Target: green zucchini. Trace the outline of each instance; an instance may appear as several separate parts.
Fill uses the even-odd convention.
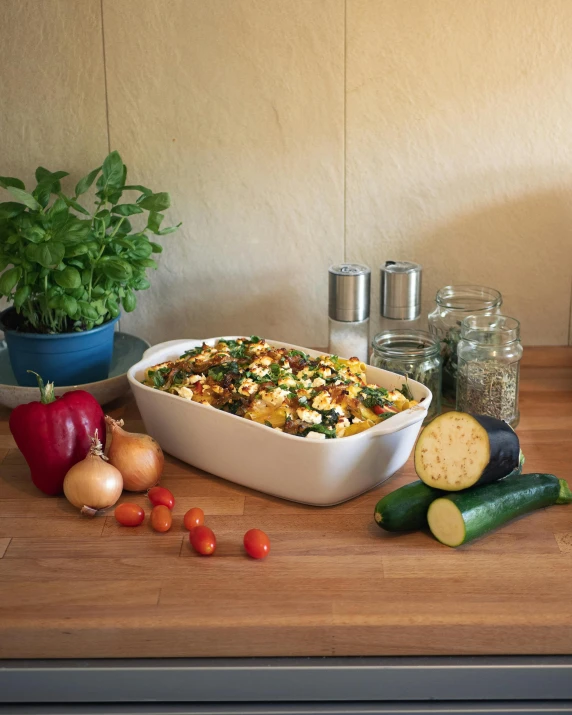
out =
[[[429,527],[432,533],[439,541],[448,546],[457,547],[483,535],[517,517],[535,510],[555,504],[572,503],[572,493],[566,481],[549,474],[534,473],[507,477],[497,482],[463,492],[438,498],[430,504],[427,516]]]
[[[419,479],[395,490],[381,499],[376,505],[374,512],[374,519],[379,526],[388,531],[407,531],[424,529],[428,527],[427,516],[427,510],[433,501],[447,493],[446,491],[432,488]],[[521,451],[518,465],[506,478],[522,474],[525,458]]]
[[[477,485],[482,485],[502,479],[511,473],[519,466],[520,448],[518,436],[506,422],[490,417],[453,411],[441,415],[428,424],[422,431],[416,444],[414,454],[416,471],[420,479],[430,486],[447,491],[461,491]]]
[[[420,480],[416,480],[395,490],[381,499],[377,504],[374,511],[374,517],[377,524],[382,528],[388,531],[406,531],[423,529],[427,527],[427,511],[431,503],[445,492],[429,487]]]

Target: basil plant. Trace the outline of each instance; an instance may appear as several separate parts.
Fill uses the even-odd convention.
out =
[[[0,294],[12,302],[17,313],[17,329],[28,332],[55,333],[89,330],[119,315],[121,306],[125,312],[134,311],[137,302],[135,292],[149,288],[148,271],[157,267],[151,256],[162,251],[162,247],[148,236],[164,236],[177,230],[178,226],[161,228],[164,210],[170,207],[169,193],[155,193],[142,185],[127,185],[127,169],[117,151],[108,154],[104,162],[77,183],[73,197],[62,193],[60,180],[69,174],[63,171],[51,172],[40,166],[35,173],[37,184],[29,193],[21,180],[10,177],[0,177],[0,186],[10,192],[12,200],[0,204]],[[95,183],[97,188],[94,208],[90,211],[77,201]],[[146,214],[136,220],[143,229],[133,229],[129,217]],[[137,194],[132,203],[123,197],[127,193],[133,196]]]

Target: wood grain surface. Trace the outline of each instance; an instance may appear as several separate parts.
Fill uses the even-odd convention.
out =
[[[233,485],[168,457],[162,482],[176,497],[173,527],[167,534],[154,533],[147,522],[131,530],[115,523],[113,515],[83,518],[62,498],[44,497],[32,484],[22,455],[16,450],[8,428],[8,411],[0,412],[0,658],[79,658],[104,657],[551,654],[572,653],[572,507],[554,506],[515,521],[483,539],[455,550],[440,545],[428,533],[388,534],[379,529],[371,517],[378,498],[415,478],[411,461],[383,486],[342,505],[324,508],[297,505]],[[528,471],[548,471],[572,482],[572,348],[530,348],[525,351],[522,374],[520,436]],[[190,506],[201,506],[218,539],[217,555],[207,558],[193,554],[181,519]],[[245,530],[255,527],[265,530],[271,538],[271,555],[262,562],[246,557],[241,543]],[[128,430],[142,432],[143,426],[133,401],[110,406],[109,413],[125,419]],[[121,500],[147,504],[143,495],[124,495]]]

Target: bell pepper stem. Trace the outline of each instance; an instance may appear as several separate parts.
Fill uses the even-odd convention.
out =
[[[35,375],[37,380],[41,395],[41,400],[40,400],[42,404],[48,404],[53,402],[57,399],[54,393],[54,382],[49,382],[45,385],[43,380],[39,374],[31,370],[27,370],[28,373]]]

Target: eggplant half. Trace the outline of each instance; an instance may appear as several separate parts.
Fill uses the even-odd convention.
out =
[[[503,479],[519,468],[520,450],[519,438],[514,431],[506,422],[490,417],[453,411],[441,415],[428,424],[421,433],[415,447],[414,458],[417,475],[427,486],[446,491],[460,491],[478,485],[483,485]]]

